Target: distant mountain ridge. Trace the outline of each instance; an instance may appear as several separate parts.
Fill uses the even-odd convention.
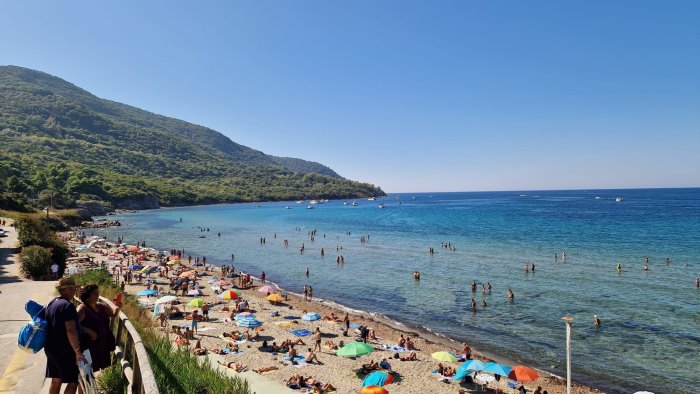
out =
[[[312,198],[337,198],[351,196],[383,195],[381,189],[368,184],[343,179],[333,170],[321,164],[295,158],[273,156],[236,143],[215,130],[98,97],[62,79],[39,71],[13,66],[0,66],[0,145],[0,184],[5,186],[4,193],[19,193],[30,200],[40,198],[39,194],[46,190],[63,193],[67,200],[80,198],[103,199],[117,206],[130,205],[127,201],[147,197],[163,205]]]

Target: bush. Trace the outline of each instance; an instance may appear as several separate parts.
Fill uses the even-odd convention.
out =
[[[100,393],[109,394],[123,394],[125,391],[124,383],[121,378],[121,367],[119,364],[115,364],[105,369],[104,369],[97,379],[97,385]]]
[[[52,261],[52,257],[51,250],[37,245],[31,245],[33,246],[28,246],[22,249],[21,271],[26,278],[39,279],[49,274]]]
[[[17,218],[15,222],[18,232],[18,240],[23,248],[34,245],[41,246],[50,250],[51,256],[51,261],[56,262],[59,267],[59,276],[62,276],[65,268],[65,264],[68,253],[68,249],[64,243],[56,236],[49,221],[41,215],[33,214],[23,214]]]

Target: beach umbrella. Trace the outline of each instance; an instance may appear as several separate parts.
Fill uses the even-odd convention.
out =
[[[140,266],[135,264],[130,266],[127,268],[134,270],[140,269],[142,267]]]
[[[195,276],[195,272],[193,271],[187,271],[182,273],[177,277],[181,278],[188,277],[193,278]]]
[[[357,357],[369,354],[374,350],[371,346],[363,342],[356,342],[356,341],[347,344],[342,348],[338,350],[336,354],[341,357]]]
[[[379,386],[379,387],[387,385],[393,382],[393,378],[391,374],[387,373],[388,372],[375,371],[366,376],[362,383],[363,387],[372,386]]]
[[[169,261],[168,260],[167,265],[176,265],[180,264],[180,262],[175,260],[176,261]]]
[[[450,353],[445,351],[438,351],[440,352],[436,352],[432,353],[432,358],[433,358],[439,361],[446,362],[455,362],[457,361],[457,357]]]
[[[220,293],[217,297],[217,298],[223,300],[227,300],[236,299],[240,297],[240,294],[232,290],[227,290]]]
[[[267,300],[274,303],[284,301],[284,298],[278,294],[274,293],[266,297]]]
[[[177,300],[177,296],[167,295],[165,296],[164,296],[155,301],[155,304],[159,304],[168,303]]]
[[[168,260],[173,261],[177,261],[181,260],[181,257],[180,256],[172,255],[174,256],[169,256]]]
[[[474,371],[482,371],[485,365],[482,361],[478,360],[468,360],[460,366],[453,378],[455,380],[459,380],[464,378]]]
[[[128,245],[127,250],[132,251],[138,251],[139,249],[139,247],[137,246],[129,246]]]
[[[192,300],[186,305],[193,307],[201,307],[204,305],[204,301],[200,298],[196,298]]]
[[[187,295],[190,296],[197,296],[201,295],[199,290],[191,290],[189,291],[188,291]]]
[[[303,319],[301,320],[310,321],[315,321],[320,319],[321,318],[319,314],[315,312],[310,312],[300,317]]]
[[[144,290],[136,294],[141,297],[142,296],[150,296],[158,294],[156,290]]]
[[[533,382],[537,380],[540,376],[538,372],[528,367],[524,366],[515,366],[508,375],[509,378],[515,380],[523,382]]]
[[[234,317],[235,320],[255,320],[256,318],[255,314],[254,314],[250,312],[241,312],[243,313],[236,314]]]
[[[485,372],[491,373],[496,375],[505,376],[507,377],[512,369],[511,367],[493,362],[488,362],[485,366],[482,371]]]
[[[258,289],[259,292],[266,293],[272,293],[276,291],[277,290],[274,286],[270,285],[264,285]]]
[[[246,319],[242,320],[237,320],[235,324],[239,327],[250,328],[258,327],[262,325],[262,322],[259,321],[254,319]]]
[[[358,394],[390,394],[387,390],[382,387],[378,386],[365,386],[367,387],[363,387],[359,392],[358,390]]]

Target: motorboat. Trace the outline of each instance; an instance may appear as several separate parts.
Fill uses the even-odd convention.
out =
[[[385,208],[385,205],[382,203],[383,204],[379,204],[379,208],[382,209],[380,208]]]
[[[377,200],[373,197],[370,197],[366,200],[370,201],[374,201]]]
[[[313,205],[309,205],[308,204],[307,209],[314,209],[314,206]]]
[[[358,206],[358,203],[357,202],[353,202],[352,205],[353,206]]]
[[[303,204],[304,202],[304,200],[299,200],[295,202],[298,204]]]
[[[622,202],[623,200],[623,198],[621,197],[616,197],[615,201],[618,202]]]

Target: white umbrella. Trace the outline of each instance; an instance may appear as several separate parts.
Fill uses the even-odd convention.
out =
[[[198,296],[200,295],[200,291],[198,290],[191,290],[186,294],[189,296]]]
[[[177,300],[177,296],[167,295],[158,299],[155,303],[156,305],[159,304],[168,303]]]

